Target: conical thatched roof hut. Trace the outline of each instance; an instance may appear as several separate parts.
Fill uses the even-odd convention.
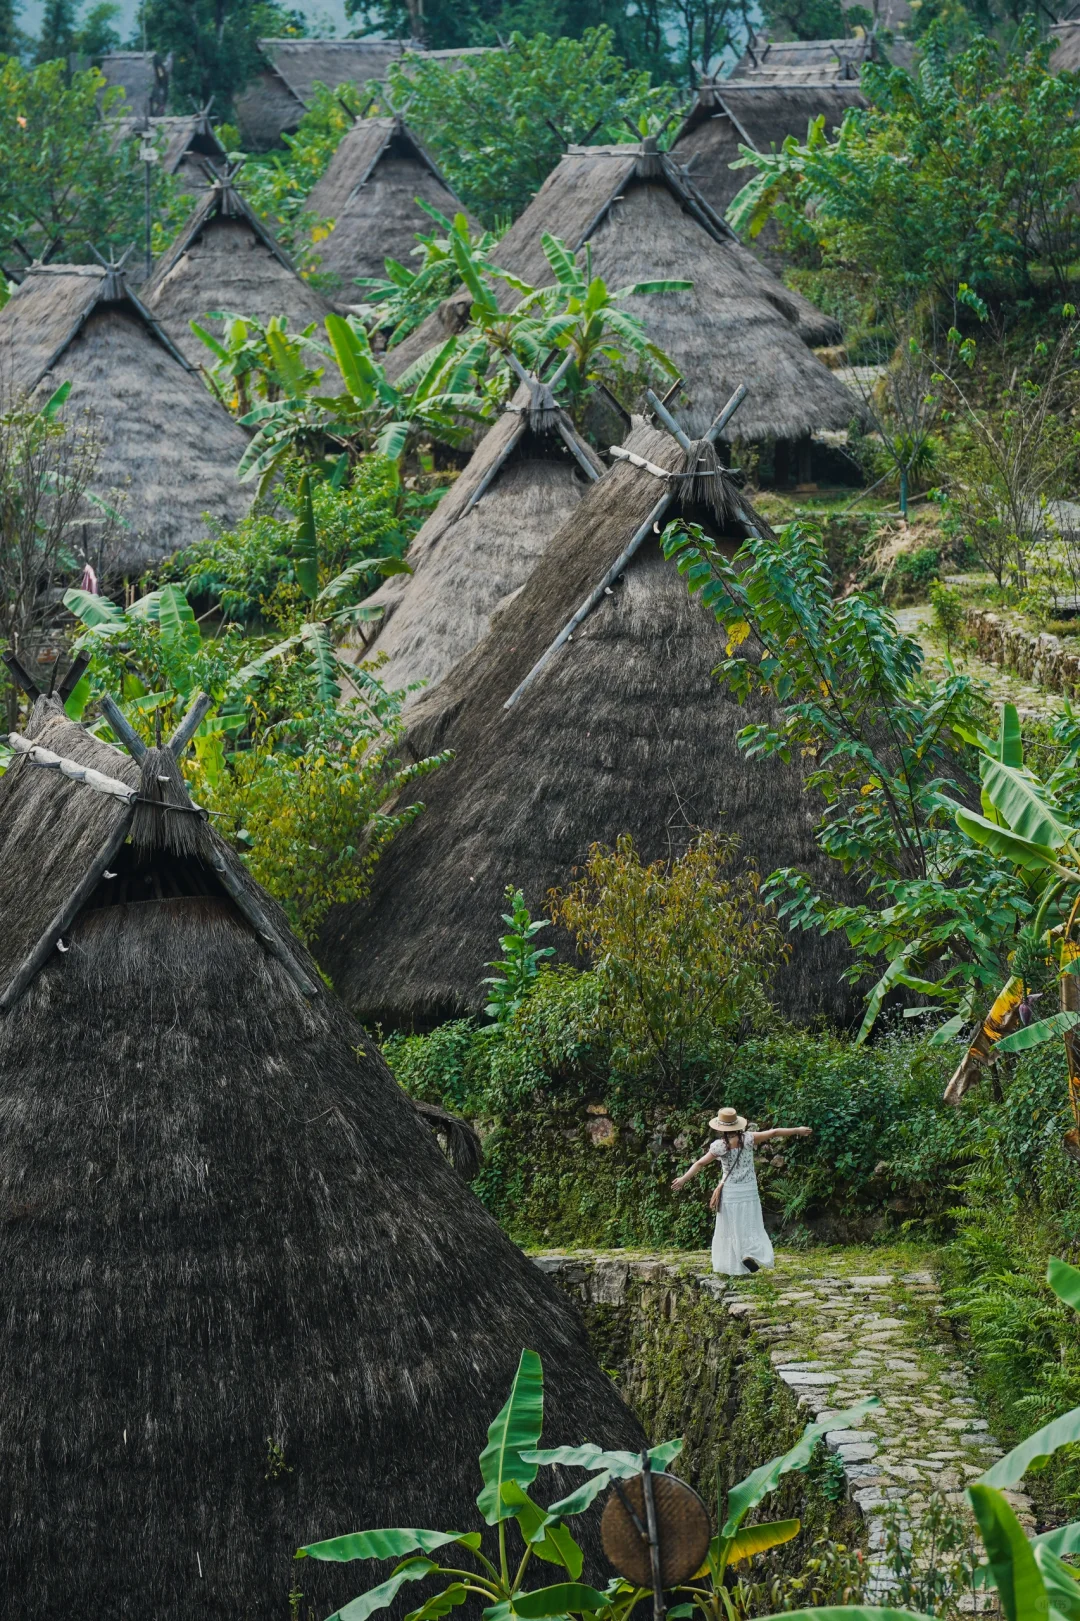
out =
[[[334,219],[334,229],[317,244],[322,269],[341,277],[343,298],[356,303],[363,295],[352,286],[357,277],[384,278],[384,261],[391,257],[408,266],[418,233],[430,234],[436,225],[418,204],[418,198],[448,217],[464,210],[442,173],[401,116],[360,119],[343,138],[327,169],[304,205],[318,220]]]
[[[780,866],[804,866],[824,880],[829,864],[813,840],[815,810],[797,766],[747,759],[735,745],[738,730],[769,711],[739,706],[709,673],[724,657],[724,637],[660,552],[657,531],[680,511],[737,542],[758,519],[736,490],[722,479],[729,514],[722,525],[705,509],[681,508],[678,494],[647,469],[619,460],[594,487],[547,547],[524,587],[495,620],[490,634],[411,710],[410,750],[452,749],[455,757],[425,785],[425,814],[401,835],[381,861],[368,900],[330,915],[318,951],[337,988],[361,1018],[408,1027],[482,1008],[484,965],[496,951],[505,887],[520,885],[535,915],[542,911],[549,888],[565,886],[595,840],[609,845],[629,831],[644,860],[677,854],[700,828],[735,834],[765,874]],[[800,935],[776,989],[780,1004],[791,1017],[849,1016],[852,997],[839,982],[840,951],[833,941]],[[625,447],[661,468],[682,469],[685,454],[667,434],[639,426]],[[542,667],[541,662],[587,600],[592,608]],[[573,960],[572,942],[555,938],[563,955]]]
[[[250,492],[236,480],[236,467],[249,442],[246,434],[215,401],[180,350],[118,271],[94,266],[32,266],[0,314],[0,387],[42,401],[67,379],[73,383],[65,413],[71,422],[90,412],[101,450],[94,490],[105,497],[123,493],[122,513],[127,525],[118,538],[110,566],[136,572],[205,534],[204,512],[228,526],[237,522],[249,508]]]
[[[0,1407],[0,1571],[19,1615],[222,1621],[287,1616],[297,1544],[367,1526],[474,1526],[478,1453],[526,1344],[542,1355],[548,1396],[547,1445],[590,1437],[605,1445],[641,1446],[640,1429],[591,1358],[573,1308],[504,1235],[453,1170],[368,1038],[330,993],[277,910],[187,800],[170,749],[148,751],[140,767],[66,720],[56,701],[40,699],[28,732],[35,748],[0,779]],[[321,1616],[359,1591],[358,1568],[308,1564],[301,1573],[305,1605]],[[71,780],[87,766],[105,782]]]
[[[217,135],[206,112],[200,111],[184,116],[166,116],[158,117],[126,116],[116,121],[115,146],[127,140],[141,140],[149,134],[159,151],[161,172],[177,177],[187,193],[200,194],[212,183],[213,175],[227,168],[228,154]]]
[[[387,79],[389,66],[407,56],[424,61],[437,61],[453,68],[465,65],[471,58],[486,53],[489,47],[479,47],[428,51],[417,41],[358,39],[326,39],[283,37],[258,40],[262,64],[245,89],[233,98],[244,144],[249,150],[263,151],[279,143],[283,134],[294,132],[314,99],[317,86],[323,85],[332,91],[346,83],[358,88]]]
[[[408,553],[413,574],[390,577],[368,601],[384,610],[373,641],[361,655],[367,660],[385,652],[390,662],[380,670],[380,679],[392,690],[418,683],[435,684],[489,632],[491,616],[527,579],[546,546],[604,471],[604,466],[542,384],[522,385],[503,415],[488,432],[460,476],[416,536]]]
[[[816,85],[762,82],[752,78],[744,80],[702,81],[694,103],[672,147],[672,155],[685,166],[695,186],[716,213],[722,216],[739,190],[748,182],[754,171],[730,167],[741,155],[743,145],[763,153],[778,149],[789,135],[805,142],[809,123],[823,115],[829,132],[838,128],[849,108],[867,106],[856,79]]]
[[[168,250],[162,255],[141,294],[146,304],[190,363],[199,367],[210,359],[208,350],[190,329],[192,319],[204,324],[209,313],[220,312],[252,317],[264,323],[274,316],[288,317],[288,330],[295,334],[314,322],[320,327],[333,306],[300,276],[288,255],[228,178],[221,177],[211,185]]]
[[[675,412],[691,435],[703,434],[739,381],[751,384],[747,403],[727,433],[745,440],[799,440],[819,429],[846,430],[859,409],[853,396],[806,347],[837,340],[837,324],[787,288],[738,241],[673,158],[650,149],[645,145],[572,147],[493,253],[498,264],[532,285],[548,285],[554,278],[541,244],[545,231],[559,236],[575,251],[590,243],[593,269],[612,288],[657,278],[692,280],[693,290],[630,300],[625,307],[644,317],[651,337],[669,354],[683,378],[683,397]],[[387,372],[393,376],[467,320],[469,299],[457,295],[386,356]]]

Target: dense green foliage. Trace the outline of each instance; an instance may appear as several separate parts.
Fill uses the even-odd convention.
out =
[[[1064,290],[1078,239],[1073,197],[1080,174],[1080,127],[1074,113],[1080,78],[1050,71],[1048,47],[1026,26],[1007,53],[982,36],[953,58],[930,38],[916,74],[870,65],[861,82],[871,104],[868,111],[851,110],[834,139],[819,119],[805,144],[789,136],[779,154],[745,154],[744,163],[758,173],[731,206],[729,219],[753,233],[774,210],[791,239],[814,249],[838,277],[875,302],[911,304],[928,294],[950,306],[960,282],[984,292],[1001,289],[1016,292],[1047,276]]]
[[[13,56],[0,58],[0,251],[7,257],[16,242],[33,258],[62,246],[61,259],[84,263],[92,258],[88,244],[92,244],[104,255],[120,255],[133,241],[143,241],[144,179],[136,142],[126,141],[114,150],[114,137],[100,113],[117,114],[124,106],[123,91],[107,88],[96,68],[68,75],[66,62],[52,61],[27,69]],[[156,173],[153,180],[155,215],[159,230],[171,236],[185,216],[190,203],[175,177]]]
[[[38,63],[67,58],[70,53],[93,58],[120,47],[121,37],[115,26],[121,7],[112,0],[102,0],[84,5],[77,0],[45,0],[39,36],[36,42],[35,58]],[[5,44],[4,35],[5,26],[0,13],[0,51],[12,51],[16,45],[13,27],[9,27]]]
[[[790,1235],[822,1229],[865,1239],[906,1218],[941,1224],[981,1127],[978,1115],[960,1114],[939,1101],[954,1055],[927,1048],[924,1039],[898,1033],[867,1050],[836,1036],[745,1029],[715,1036],[704,1066],[673,1081],[656,1066],[645,1075],[619,1069],[599,1009],[595,977],[562,967],[541,972],[535,993],[507,1025],[495,1030],[459,1020],[424,1036],[392,1035],[383,1044],[397,1077],[413,1094],[485,1122],[485,1164],[474,1187],[518,1242],[703,1248],[713,1225],[704,1184],[699,1198],[675,1197],[669,1184],[709,1139],[707,1117],[720,1103],[732,1103],[763,1127],[799,1122],[813,1127],[813,1137],[786,1143],[782,1155],[760,1157],[759,1172],[764,1197]]]
[[[590,28],[580,40],[513,33],[507,50],[492,52],[455,71],[439,63],[417,60],[390,68],[391,99],[409,108],[409,119],[433,153],[458,196],[486,225],[502,229],[525,208],[569,144],[586,141],[617,141],[627,136],[625,120],[662,123],[675,102],[670,89],[651,87],[648,71],[629,69],[615,51],[610,29]]]
[[[277,0],[141,0],[140,21],[148,46],[163,57],[174,54],[170,90],[174,111],[188,111],[193,97],[201,107],[214,98],[218,118],[227,113],[234,95],[241,91],[262,65],[257,39],[303,33],[302,18]]]
[[[738,55],[748,34],[748,9],[743,0],[583,0],[445,0],[425,0],[419,8],[414,0],[346,0],[346,12],[360,23],[404,38],[421,36],[430,48],[490,45],[507,40],[516,30],[527,36],[543,33],[553,38],[582,39],[600,24],[612,33],[616,52],[632,67],[651,74],[657,83],[667,77],[686,86],[695,82],[700,73],[716,67],[723,53]]]
[[[230,531],[216,530],[168,562],[157,572],[161,582],[181,582],[187,595],[205,605],[219,605],[223,619],[250,625],[278,616],[298,597],[296,529],[302,506],[299,469],[291,467],[278,491],[275,511],[256,510]],[[352,566],[373,557],[403,557],[411,539],[438,497],[438,489],[426,496],[404,486],[396,463],[371,457],[359,463],[351,480],[340,490],[327,480],[315,480],[312,495],[320,543],[320,581],[323,586]]]

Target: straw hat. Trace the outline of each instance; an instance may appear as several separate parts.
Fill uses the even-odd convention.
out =
[[[747,1128],[747,1119],[739,1115],[735,1109],[730,1107],[719,1108],[716,1116],[709,1120],[709,1126],[714,1129],[723,1133],[742,1131]]]

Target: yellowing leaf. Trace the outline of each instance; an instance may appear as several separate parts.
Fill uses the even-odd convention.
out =
[[[728,626],[728,637],[726,651],[728,656],[731,656],[735,649],[743,643],[750,634],[751,626],[744,620],[739,620]]]

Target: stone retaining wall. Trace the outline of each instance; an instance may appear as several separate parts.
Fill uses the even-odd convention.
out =
[[[1080,649],[1075,650],[1059,637],[1046,632],[1035,634],[988,610],[968,609],[966,616],[967,628],[974,638],[979,656],[987,662],[1014,671],[1023,678],[1049,691],[1074,698],[1080,690]]]
[[[944,1335],[937,1282],[931,1271],[857,1273],[840,1251],[778,1254],[776,1270],[741,1279],[712,1275],[707,1256],[636,1257],[582,1252],[540,1255],[534,1259],[580,1302],[601,1364],[610,1367],[653,1442],[678,1434],[686,1435],[686,1476],[701,1489],[716,1467],[728,1487],[768,1458],[790,1446],[810,1418],[821,1420],[875,1394],[882,1404],[856,1429],[836,1429],[825,1434],[838,1491],[823,1477],[790,1486],[776,1516],[809,1516],[818,1533],[850,1541],[860,1512],[871,1557],[872,1591],[885,1592],[889,1578],[879,1556],[886,1539],[885,1517],[892,1509],[916,1518],[935,1492],[967,1511],[963,1488],[1002,1454],[977,1403],[965,1369]],[[1029,1529],[1033,1524],[1031,1498],[1011,1491],[1006,1494]]]

